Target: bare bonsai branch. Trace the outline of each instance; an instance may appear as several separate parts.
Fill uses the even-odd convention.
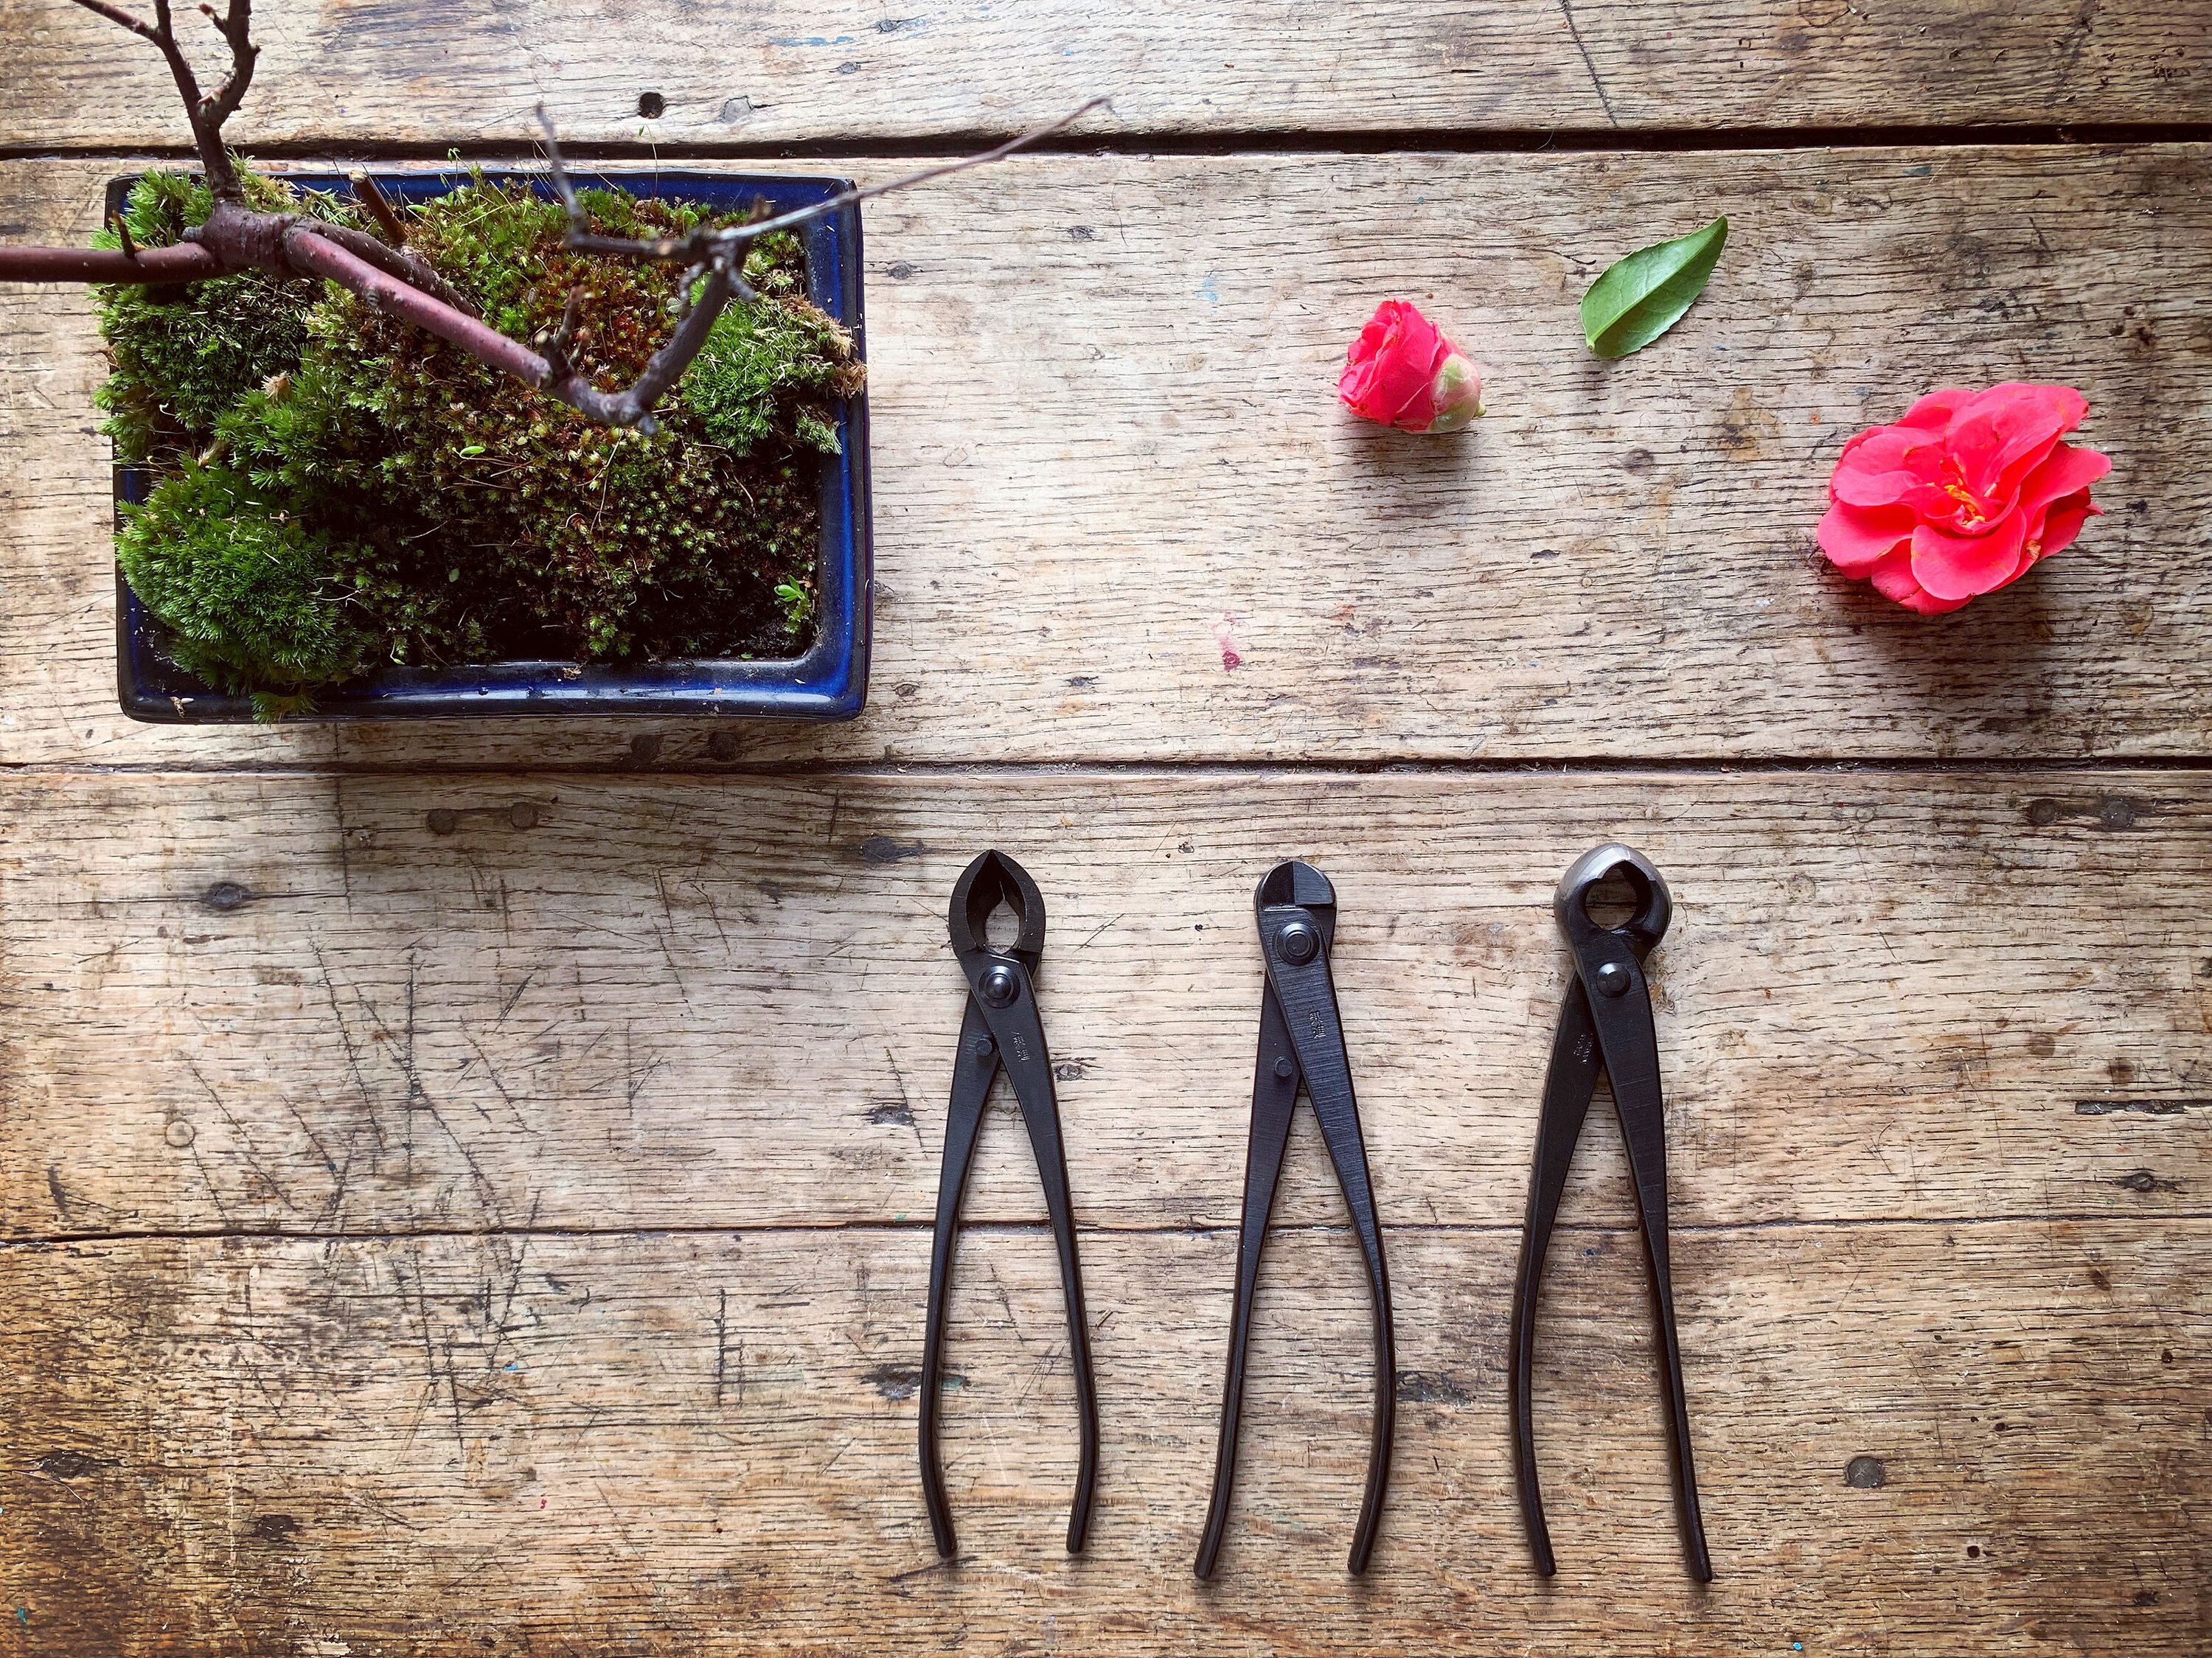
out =
[[[244,188],[222,143],[221,127],[241,100],[249,84],[258,51],[249,39],[250,0],[228,0],[225,14],[218,18],[209,6],[201,7],[230,47],[233,69],[213,97],[204,96],[190,63],[175,38],[169,0],[155,0],[155,21],[151,24],[106,0],[76,0],[77,4],[146,39],[161,52],[185,105],[187,118],[210,188],[218,201],[242,202]]]
[[[364,233],[302,216],[296,219],[295,228],[328,238],[388,275],[414,285],[447,306],[472,317],[478,314],[476,307],[431,267],[426,259],[410,249],[392,246]]]
[[[240,104],[250,84],[258,50],[249,39],[251,0],[227,0],[225,13],[218,18],[211,5],[201,3],[198,9],[210,20],[231,48],[234,69],[214,94],[203,101],[203,118],[217,131]]]
[[[0,281],[164,284],[196,281],[224,275],[228,269],[212,252],[192,244],[141,248],[134,255],[110,250],[0,246]]]
[[[702,293],[668,342],[653,355],[635,381],[626,390],[612,394],[599,392],[577,374],[545,389],[593,420],[617,426],[635,426],[648,433],[656,428],[650,412],[704,346],[716,319],[733,295],[732,273],[717,267],[708,273]]]
[[[403,319],[453,343],[478,361],[540,388],[551,390],[552,367],[544,356],[477,319],[436,300],[404,278],[392,276],[330,238],[296,222],[283,240],[288,265],[296,273],[322,276],[352,292],[379,311]]]
[[[556,376],[564,376],[573,372],[572,349],[576,337],[586,290],[580,285],[570,288],[560,322],[532,337],[532,344],[543,351]]]
[[[562,155],[554,126],[541,103],[537,108],[553,182],[570,218],[565,245],[576,251],[665,260],[684,259],[690,266],[678,283],[684,313],[673,337],[652,357],[636,381],[623,393],[568,396],[557,387],[547,388],[592,419],[652,430],[650,411],[704,345],[720,312],[732,299],[751,300],[755,294],[742,275],[746,253],[753,241],[773,232],[787,230],[862,200],[1000,160],[1060,131],[1109,100],[1098,97],[1045,127],[1023,134],[989,150],[871,186],[856,187],[801,209],[732,226],[702,225],[684,237],[642,240],[593,234]],[[704,279],[694,295],[694,276],[702,271]]]
[[[167,286],[248,270],[330,280],[376,308],[448,342],[483,364],[516,377],[599,423],[654,431],[652,411],[702,349],[727,303],[757,297],[742,273],[752,242],[874,197],[1000,160],[1060,131],[1108,101],[1096,98],[1058,121],[980,153],[873,185],[851,189],[804,208],[738,224],[703,224],[684,236],[638,240],[595,234],[569,176],[550,118],[539,106],[552,183],[569,217],[564,245],[574,252],[684,263],[675,302],[676,327],[629,387],[612,392],[595,387],[572,361],[583,290],[572,289],[558,330],[538,339],[542,352],[493,328],[405,240],[405,220],[365,173],[351,175],[359,199],[389,240],[297,213],[258,211],[246,207],[243,183],[222,142],[222,127],[246,95],[258,54],[250,38],[251,0],[226,0],[223,12],[198,4],[230,49],[231,70],[212,94],[204,95],[174,33],[170,0],[155,0],[152,23],[106,0],[75,2],[150,42],[162,52],[180,94],[214,206],[204,222],[186,229],[179,246],[138,248],[118,217],[119,251],[0,246],[0,281],[114,282]]]

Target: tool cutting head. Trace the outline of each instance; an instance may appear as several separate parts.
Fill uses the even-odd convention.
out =
[[[1558,923],[1577,948],[1595,932],[1613,932],[1628,934],[1639,957],[1655,946],[1666,932],[1672,914],[1672,895],[1662,876],[1642,853],[1616,841],[1599,847],[1578,858],[1568,869],[1555,891],[1554,909]],[[1631,920],[1615,927],[1602,927],[1589,914],[1587,905],[1593,890],[1617,875],[1624,878],[1635,895],[1639,910]]]
[[[1037,969],[1045,932],[1045,905],[1036,884],[1018,862],[994,849],[979,854],[967,867],[955,886],[949,906],[948,922],[951,945],[964,964],[975,955],[992,950],[988,937],[988,920],[1001,902],[1014,912],[1018,926],[1017,941],[1004,952],[1014,956],[1032,973]]]
[[[1316,867],[1300,860],[1287,860],[1274,865],[1261,881],[1255,893],[1255,910],[1284,904],[1334,911],[1336,901],[1332,884]]]

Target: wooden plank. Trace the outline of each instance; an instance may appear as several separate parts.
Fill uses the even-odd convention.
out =
[[[871,711],[837,730],[528,720],[251,732],[136,728],[113,709],[106,457],[89,398],[101,371],[85,296],[58,288],[0,295],[0,747],[8,761],[154,764],[615,765],[794,759],[1334,759],[1776,756],[2055,757],[2203,753],[2212,726],[2204,660],[2212,577],[2212,299],[2199,279],[2212,239],[2212,150],[2159,147],[1616,155],[1046,157],[872,205],[868,224],[878,570],[878,661]],[[1811,547],[1830,466],[1843,437],[1930,386],[2025,377],[2080,384],[2117,470],[2083,542],[2008,592],[1930,623],[1834,577]],[[1356,422],[1330,402],[1334,364],[1378,297],[1414,295],[1488,363],[1493,412],[1469,440],[1423,440]],[[1722,210],[1736,228],[1711,292],[1662,344],[1613,366],[1588,354],[1572,307],[1601,262],[1632,242]],[[0,166],[0,223],[62,240],[88,234],[117,159]]]
[[[1674,883],[1679,920],[1657,955],[1676,1213],[1696,1225],[1887,1217],[2191,1214],[2212,1188],[2212,954],[2202,906],[2212,791],[2207,774],[1319,774],[976,772],[794,780],[19,774],[5,785],[5,1083],[0,1222],[15,1236],[152,1230],[816,1224],[931,1215],[962,981],[944,941],[945,898],[970,855],[997,844],[1036,875],[1052,918],[1042,984],[1079,1214],[1106,1227],[1222,1226],[1237,1216],[1259,987],[1249,894],[1273,860],[1304,854],[1336,880],[1341,905],[1336,973],[1385,1217],[1401,1223],[1498,1225],[1518,1221],[1563,967],[1550,894],[1572,858],[1609,837],[1639,844]],[[1030,1152],[1010,1108],[989,1125],[968,1204],[979,1220],[1042,1218]],[[1632,1204],[1610,1117],[1594,1118],[1569,1212],[1616,1218]],[[1318,1145],[1303,1139],[1280,1213],[1309,1223],[1342,1213]]]
[[[1547,1585],[1530,1570],[1512,1501],[1502,1375],[1511,1232],[1394,1232],[1403,1400],[1393,1485],[1374,1569],[1361,1581],[1342,1569],[1367,1442],[1366,1310],[1347,1235],[1290,1231],[1270,1244],[1235,1522],[1219,1577],[1201,1589],[1189,1574],[1209,1474],[1234,1242],[1224,1231],[1085,1238],[1106,1448],[1091,1552],[1061,1553],[1073,1444],[1060,1297],[1041,1233],[971,1234],[963,1241],[947,1412],[948,1477],[963,1552],[955,1569],[935,1564],[914,1472],[923,1231],[127,1242],[0,1248],[11,1454],[0,1477],[8,1610],[23,1649],[137,1655],[854,1651],[1498,1652],[2199,1654],[2212,1625],[2203,1442],[2212,1336],[2203,1218],[2183,1224],[1820,1226],[1680,1236],[1675,1254],[1695,1446],[1718,1581],[1700,1592],[1680,1570],[1636,1243],[1610,1230],[1564,1234],[1554,1253],[1535,1403],[1561,1575]]]
[[[1167,0],[1098,10],[1061,0],[1043,6],[921,6],[899,16],[848,0],[804,6],[758,0],[703,15],[673,0],[634,0],[616,25],[583,0],[543,0],[502,9],[354,0],[313,8],[267,7],[254,20],[264,54],[234,143],[532,143],[535,106],[543,100],[575,140],[627,143],[760,143],[1018,131],[1106,93],[1115,106],[1085,129],[1103,134],[1298,131],[1796,128],[2200,120],[2212,117],[2212,42],[2191,0],[2118,0],[2087,12],[2064,0],[1996,9],[1953,3],[1908,9],[1823,0],[1715,0],[1667,8],[1514,0],[1445,10],[1418,0],[1370,0],[1351,26],[1334,14],[1244,0],[1209,9],[1202,22]],[[153,50],[62,0],[19,0],[0,23],[0,52],[20,70],[0,126],[0,143],[118,147],[182,143],[177,99]],[[657,118],[640,117],[647,94],[664,102]]]

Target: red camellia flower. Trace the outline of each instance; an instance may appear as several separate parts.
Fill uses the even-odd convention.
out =
[[[1383,301],[1351,349],[1338,386],[1339,399],[1363,417],[1414,433],[1445,433],[1461,430],[1482,413],[1480,371],[1410,301]]]
[[[1845,443],[1830,482],[1831,507],[1818,528],[1818,542],[1828,559],[1848,575],[1869,579],[1882,594],[1921,614],[1943,614],[2013,582],[2037,562],[2070,545],[2088,517],[2100,513],[2090,501],[2089,486],[2111,469],[2107,455],[2059,440],[2085,416],[2087,400],[2072,387],[2008,382],[1979,392],[1961,389],[1939,390],[1920,399],[1898,422],[1863,431]]]

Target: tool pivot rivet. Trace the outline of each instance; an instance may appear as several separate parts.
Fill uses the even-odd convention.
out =
[[[1632,980],[1627,967],[1617,962],[1606,962],[1596,967],[1594,975],[1595,986],[1600,993],[1609,998],[1620,996],[1629,989]]]
[[[1291,964],[1303,965],[1314,960],[1321,950],[1319,935],[1312,926],[1304,922],[1292,922],[1283,927],[1278,936],[1277,947],[1280,958]]]
[[[1288,1081],[1295,1073],[1296,1068],[1291,1060],[1286,1057],[1278,1057],[1273,1066],[1273,1073],[1279,1079]]]
[[[988,1005],[1001,1008],[1010,1005],[1018,995],[1018,980],[1012,969],[1002,964],[992,967],[982,976],[980,987],[981,997]]]

